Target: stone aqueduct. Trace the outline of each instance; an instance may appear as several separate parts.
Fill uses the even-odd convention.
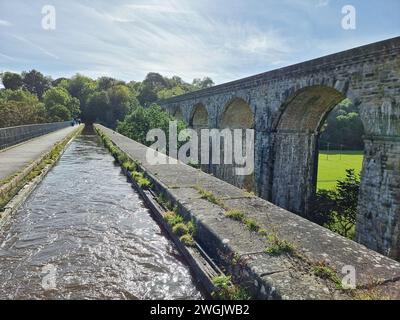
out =
[[[303,214],[307,212],[310,200],[316,188],[318,138],[322,124],[328,113],[343,99],[348,98],[358,105],[365,131],[365,148],[356,232],[356,240],[370,248],[395,258],[400,259],[400,37],[391,39],[331,55],[176,97],[159,102],[169,112],[195,128],[253,128],[255,132],[255,171],[251,177],[237,177],[228,166],[208,165],[202,169],[240,187],[251,188],[260,196],[295,213]]]

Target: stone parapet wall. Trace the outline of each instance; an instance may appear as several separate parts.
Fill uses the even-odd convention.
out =
[[[66,120],[65,122],[61,122],[40,124],[36,124],[19,126],[3,128],[0,128],[0,150],[17,144],[39,136],[61,129],[69,126],[71,122]]]
[[[248,114],[243,113],[243,103],[247,105],[254,117],[255,143],[254,152],[255,168],[252,186],[254,192],[261,197],[295,213],[306,214],[316,189],[318,139],[324,121],[332,109],[346,97],[358,106],[366,137],[364,169],[362,170],[357,233],[357,239],[369,247],[400,260],[400,228],[399,205],[400,192],[398,185],[400,155],[397,150],[400,136],[400,37],[383,41],[326,56],[202,90],[160,101],[160,105],[173,114],[179,114],[187,124],[192,125],[199,105],[202,105],[202,125],[208,122],[208,128],[233,127],[238,119],[248,119]],[[239,187],[245,186],[243,179],[233,176],[229,166],[207,166],[207,171]],[[378,142],[368,143],[371,138],[375,141],[385,140],[385,146]],[[206,120],[204,108],[209,116]],[[241,104],[233,104],[240,99]]]

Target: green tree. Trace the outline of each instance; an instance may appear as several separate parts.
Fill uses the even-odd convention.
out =
[[[124,121],[118,122],[117,131],[122,134],[136,141],[145,145],[150,146],[153,142],[146,141],[146,136],[148,132],[152,129],[157,128],[162,129],[168,138],[169,132],[169,122],[175,120],[171,115],[159,106],[154,104],[148,108],[139,107],[135,108],[132,112],[125,117]],[[182,130],[186,127],[183,121],[178,121],[178,132]]]
[[[148,74],[142,82],[131,81],[127,83],[123,81],[109,77],[101,77],[96,80],[78,74],[70,79],[64,78],[58,78],[54,81],[50,78],[35,70],[23,72],[21,77],[23,91],[18,88],[18,74],[6,73],[2,74],[8,89],[0,90],[0,100],[22,101],[26,104],[28,100],[35,96],[44,101],[44,104],[49,116],[49,121],[63,120],[81,114],[82,121],[89,122],[100,121],[107,126],[115,128],[118,121],[122,121],[125,117],[141,105],[149,108],[155,101],[179,95],[212,85],[213,81],[209,78],[195,81],[195,85],[187,83],[177,76],[169,78],[153,72]],[[31,104],[38,104],[35,100]]]
[[[43,99],[47,112],[48,110],[49,118],[53,121],[62,121],[71,119],[74,116],[78,116],[80,113],[79,103],[80,103],[78,99],[71,96],[67,90],[61,87],[53,87],[45,92]]]
[[[2,99],[9,101],[16,101],[23,102],[27,104],[30,104],[35,105],[39,103],[39,101],[36,95],[22,89],[14,90],[6,89],[0,91],[1,93]]]
[[[158,90],[157,97],[159,99],[165,99],[176,96],[181,95],[186,93],[186,92],[183,88],[179,86],[176,86],[170,89],[163,89],[159,91]]]
[[[52,86],[55,87],[59,86],[60,84],[64,82],[68,82],[70,80],[68,79],[63,77],[59,77],[61,78],[58,78],[52,81]],[[65,86],[61,86],[64,87],[66,90],[66,87]]]
[[[309,216],[310,220],[322,225],[324,225],[331,230],[336,232],[343,236],[350,238],[354,238],[354,229],[356,221],[357,209],[360,184],[360,180],[359,175],[355,174],[354,169],[346,169],[346,178],[343,180],[337,181],[337,186],[335,190],[318,190],[313,202],[311,212]]]
[[[146,109],[142,107],[137,107],[134,111],[127,115],[123,121],[118,123],[117,128],[117,132],[118,132],[140,143],[147,145],[146,138],[147,133],[150,129],[150,125],[147,118],[146,113]]]
[[[142,84],[139,90],[138,98],[140,105],[145,106],[150,106],[150,105],[158,100],[157,94],[155,90],[151,86],[144,84]]]
[[[99,92],[94,92],[88,99],[86,111],[87,110],[86,121],[93,123],[94,122],[100,122],[108,126],[109,124],[114,122],[114,118],[110,104],[110,100],[108,95],[106,91],[101,91]]]
[[[169,87],[182,87],[187,85],[188,84],[184,82],[181,77],[177,76],[173,76],[169,79],[167,79],[168,83],[169,83]]]
[[[138,96],[141,85],[141,82],[131,81],[126,84],[126,85],[130,90],[135,97],[137,97]]]
[[[149,87],[152,90],[157,91],[168,87],[168,81],[161,75],[157,73],[151,72],[153,73],[148,73],[142,84],[145,86]]]
[[[116,121],[124,119],[127,113],[131,111],[131,110],[139,105],[139,104],[135,96],[133,95],[131,90],[127,86],[122,84],[118,84],[109,88],[107,91],[110,103],[111,108],[113,112],[113,120],[112,127],[116,127]]]
[[[64,105],[60,104],[53,104],[47,107],[46,106],[46,110],[49,122],[59,122],[68,120],[72,118],[70,110]]]
[[[99,77],[101,78],[97,79],[97,89],[101,91],[110,89],[111,88],[118,85],[125,85],[125,83],[123,81],[114,79],[115,78],[107,77]]]
[[[194,79],[192,85],[197,89],[203,89],[208,88],[214,86],[214,84],[213,80],[209,77],[204,77],[203,79],[197,78]]]
[[[1,77],[2,81],[3,84],[5,89],[17,90],[21,88],[23,84],[22,78],[19,74],[10,72],[4,72]]]
[[[35,70],[30,70],[32,71],[22,73],[23,85],[24,89],[25,89],[33,94],[37,95],[38,98],[41,99],[45,91],[49,89],[51,86],[52,81],[50,77],[46,77],[41,73]]]
[[[62,82],[59,86],[66,86],[66,88],[72,97],[74,97],[78,99],[80,103],[81,115],[83,121],[91,122],[95,116],[91,115],[91,111],[87,107],[89,96],[91,96],[96,90],[97,85],[95,81],[90,78],[78,74],[73,77],[67,82]]]
[[[357,106],[352,103],[350,99],[346,99],[332,110],[325,122],[321,130],[320,145],[323,150],[329,141],[331,148],[339,149],[341,145],[346,149],[351,150],[362,150],[364,146],[363,138],[364,132],[363,124],[359,115]]]
[[[152,72],[154,73],[149,73],[143,81],[138,89],[139,93],[138,95],[138,99],[141,105],[146,107],[150,105],[158,100],[157,92],[161,90],[169,88],[168,80],[159,74]]]
[[[356,221],[357,210],[360,185],[360,181],[359,176],[355,173],[354,169],[348,169],[346,172],[346,179],[337,182],[336,194],[335,199],[335,207],[332,213],[333,215],[333,222],[329,224],[331,229],[346,237],[354,238],[354,228]]]
[[[174,76],[170,78],[164,77],[157,73],[149,73],[142,83],[132,82],[128,83],[128,86],[135,91],[138,92],[137,96],[139,103],[143,106],[147,107],[161,99],[164,99],[201,89],[207,88],[215,85],[211,78],[207,77],[200,79],[194,79],[192,84],[187,83],[177,76]]]
[[[0,90],[0,127],[5,127],[22,125],[27,124],[41,123],[46,121],[46,111],[43,104],[39,102],[38,98],[34,95],[26,91],[20,90],[15,91],[9,90]]]
[[[316,193],[312,202],[311,201],[311,206],[310,211],[307,217],[310,220],[320,225],[328,225],[333,222],[333,218],[332,214],[335,208],[335,203],[336,191],[332,190],[319,189]]]

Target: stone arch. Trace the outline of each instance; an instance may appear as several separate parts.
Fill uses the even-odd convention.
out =
[[[234,98],[226,105],[220,118],[219,125],[220,128],[233,128],[231,129],[239,128],[243,129],[247,128],[252,129],[254,128],[254,115],[252,110],[249,104],[241,98]]]
[[[286,131],[311,132],[319,130],[324,121],[325,118],[333,108],[348,96],[344,93],[332,87],[320,85],[314,85],[301,88],[290,95],[282,104],[278,112],[278,116],[273,125],[274,131],[284,130]]]
[[[184,119],[181,107],[179,106],[177,107],[176,107],[172,114],[172,115],[175,119],[184,121]]]
[[[197,103],[193,108],[192,113],[189,124],[190,126],[191,127],[195,129],[206,128],[208,127],[208,112],[206,108],[202,103]]]
[[[320,85],[315,85],[299,89],[286,100],[281,107],[273,128],[273,151],[271,200],[278,205],[296,213],[306,215],[309,210],[310,201],[315,194],[316,188],[318,161],[318,139],[322,125],[332,109],[347,97],[344,93],[332,87]]]
[[[248,160],[246,161],[252,161],[252,165],[254,169],[254,150],[250,158],[247,152],[248,142],[246,139],[246,135],[248,134],[247,129],[254,129],[254,114],[249,104],[244,99],[237,97],[235,97],[228,102],[224,107],[222,112],[218,118],[217,127],[222,130],[231,130],[231,140],[234,136],[234,131],[242,130],[242,139],[241,143],[242,149],[242,156],[246,155]],[[255,191],[255,179],[254,170],[251,174],[245,175],[238,175],[236,168],[241,167],[236,164],[221,163],[220,165],[214,165],[211,170],[214,175],[221,178],[226,181],[241,188],[251,191]],[[232,152],[232,159],[236,158],[233,149],[229,151],[221,147],[226,144],[221,144],[220,154],[222,160],[224,157],[226,152]],[[233,145],[237,145],[237,141],[232,140]],[[215,150],[211,150],[210,153],[215,152]],[[254,145],[254,140],[252,144]]]

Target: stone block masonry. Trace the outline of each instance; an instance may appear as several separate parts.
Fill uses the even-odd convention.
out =
[[[330,111],[346,97],[358,106],[365,131],[365,157],[361,178],[361,187],[356,232],[357,240],[369,247],[393,258],[400,259],[400,190],[399,186],[400,166],[400,49],[400,37],[394,38],[312,60],[187,94],[160,101],[160,105],[192,127],[223,128],[251,128],[255,130],[255,171],[252,177],[235,177],[229,167],[222,165],[201,166],[204,170],[239,187],[251,188],[259,196],[292,212],[302,215],[307,213],[316,188],[318,149],[318,139],[324,120]]]
[[[194,219],[197,227],[196,239],[207,253],[221,266],[240,279],[240,283],[250,289],[254,297],[261,299],[346,299],[374,297],[400,299],[400,263],[371,250],[357,243],[336,234],[301,217],[208,174],[184,164],[161,164],[153,165],[147,162],[146,155],[148,148],[101,125],[95,126],[133,160],[139,163],[141,169],[152,182],[156,192],[165,194],[177,207],[181,214]],[[255,220],[261,230],[265,230],[266,235],[272,235],[282,243],[290,244],[293,248],[293,252],[272,254],[265,252],[269,245],[268,237],[259,232],[250,231],[247,226],[226,216],[227,210],[239,210],[249,219]],[[336,279],[343,279],[342,269],[346,266],[353,266],[355,271],[357,289],[352,291],[339,289]],[[218,201],[213,202],[203,197],[199,190],[205,190],[213,195]]]

